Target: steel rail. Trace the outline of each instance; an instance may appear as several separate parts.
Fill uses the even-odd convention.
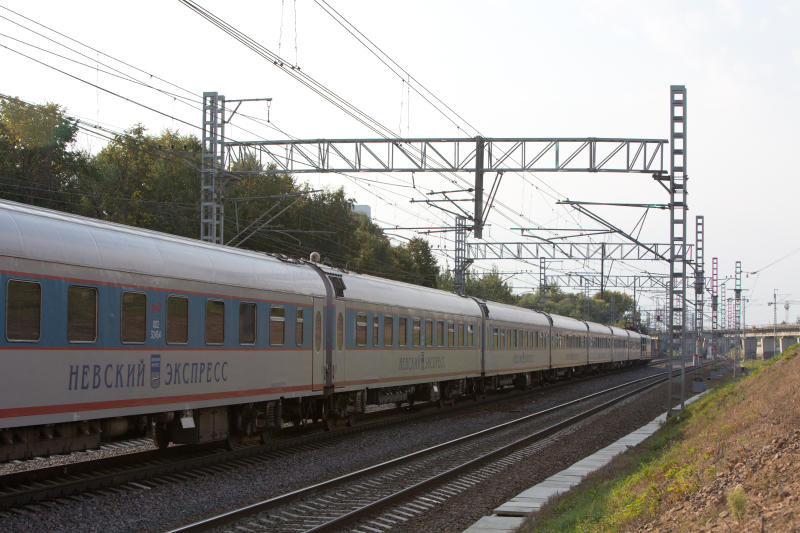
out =
[[[322,489],[329,489],[343,483],[390,468],[447,448],[547,415],[588,400],[646,381],[654,381],[582,413],[550,426],[533,434],[454,468],[361,507],[308,530],[307,532],[325,531],[339,527],[397,499],[405,497],[414,492],[446,478],[489,458],[521,446],[525,439],[541,439],[627,398],[666,381],[666,371],[618,385],[509,421],[380,463],[320,482],[259,502],[170,530],[170,533],[182,533],[204,531],[225,525],[288,503]]]
[[[588,418],[624,400],[665,382],[667,378],[663,377],[650,384],[644,385],[566,419],[477,457],[439,474],[432,476],[427,479],[333,519],[325,523],[305,531],[304,533],[320,533],[334,530],[368,515],[381,508],[392,504],[430,487],[441,483],[455,476],[501,456],[505,456],[521,448],[553,435],[562,430]]]

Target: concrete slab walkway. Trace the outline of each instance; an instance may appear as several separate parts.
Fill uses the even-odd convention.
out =
[[[616,456],[639,444],[653,434],[666,420],[666,412],[647,424],[591,455],[575,463],[566,469],[549,477],[540,483],[524,491],[505,503],[494,509],[493,514],[482,518],[467,529],[463,533],[511,533],[517,530],[528,516],[540,510],[551,497],[565,492],[577,485],[586,477],[606,465]],[[703,396],[705,392],[689,399],[684,403],[689,404]]]

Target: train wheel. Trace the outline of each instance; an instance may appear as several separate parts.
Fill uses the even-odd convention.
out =
[[[152,438],[154,443],[156,447],[160,449],[164,449],[168,447],[169,443],[169,439],[168,432],[167,428],[162,426],[154,425],[152,431]]]

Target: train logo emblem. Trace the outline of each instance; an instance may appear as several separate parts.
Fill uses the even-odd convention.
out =
[[[151,387],[155,389],[159,388],[160,384],[160,377],[161,359],[160,354],[151,354],[150,358],[151,374]]]

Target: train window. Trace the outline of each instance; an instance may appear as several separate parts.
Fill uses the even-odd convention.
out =
[[[218,345],[224,343],[225,307],[224,302],[219,300],[206,300],[206,307],[205,338],[206,344],[213,344]]]
[[[337,344],[337,349],[340,350],[342,349],[344,340],[344,331],[343,314],[338,312],[336,328]]]
[[[393,329],[393,316],[384,316],[384,346],[394,346]]]
[[[366,313],[356,313],[356,345],[362,346],[366,345],[367,339],[367,317]]]
[[[146,295],[143,293],[123,291],[121,299],[121,343],[143,343],[146,339]]]
[[[67,333],[68,341],[73,342],[92,342],[96,341],[97,335],[97,289],[92,287],[77,286],[73,285],[68,288],[67,323]]]
[[[304,309],[298,308],[296,311],[296,326],[295,330],[296,334],[296,346],[302,346],[304,341]]]
[[[450,322],[449,324],[448,322],[448,346],[452,347],[457,345],[456,342],[455,327],[456,327],[454,323]]]
[[[499,341],[498,337],[499,333],[499,328],[492,328],[492,348],[496,348],[499,347]]]
[[[405,346],[408,344],[407,329],[407,323],[408,319],[404,317],[399,318],[398,339],[398,344],[401,346]]]
[[[431,320],[425,320],[425,346],[433,346],[433,324]]]
[[[467,345],[470,346],[474,346],[473,342],[474,340],[473,328],[473,324],[468,324],[467,327]]]
[[[421,326],[420,319],[413,319],[412,326],[412,342],[413,346],[421,346]]]
[[[464,325],[460,323],[459,323],[457,327],[456,343],[455,346],[463,346],[464,344]]]
[[[445,323],[442,321],[436,321],[436,344],[440,346],[445,346]]]
[[[269,335],[270,345],[278,346],[285,344],[285,330],[286,326],[285,317],[285,308],[281,306],[271,306],[270,311],[269,326]]]
[[[9,280],[7,284],[6,297],[6,338],[10,341],[23,341],[34,342],[39,341],[41,329],[41,285],[37,282]]]
[[[379,318],[376,313],[373,317],[373,331],[372,346],[379,346]]]
[[[166,340],[168,344],[184,344],[188,342],[188,299],[184,297],[172,296],[168,296],[167,302]]]
[[[257,313],[256,304],[252,303],[241,302],[239,308],[239,343],[250,345],[255,344],[256,338],[256,326],[257,322],[256,315]]]
[[[314,350],[319,351],[321,347],[322,331],[322,315],[320,311],[316,311],[315,315],[314,326]]]

